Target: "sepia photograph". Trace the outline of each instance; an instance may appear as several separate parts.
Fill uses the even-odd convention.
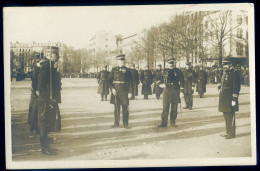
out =
[[[255,55],[254,4],[246,3],[229,3],[225,4],[141,5],[97,6],[7,7],[3,8],[4,34],[4,61],[6,169],[88,168],[161,167],[192,166],[219,166],[256,165],[256,152]]]

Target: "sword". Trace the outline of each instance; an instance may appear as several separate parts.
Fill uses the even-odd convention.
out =
[[[118,123],[120,122],[120,114],[118,109],[117,96],[118,95],[114,95],[115,97],[115,103],[117,115]]]
[[[235,137],[235,106],[233,106],[232,119],[232,134],[233,132]]]

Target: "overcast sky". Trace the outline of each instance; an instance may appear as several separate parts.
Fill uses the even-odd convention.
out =
[[[99,30],[110,31],[115,34],[123,34],[123,36],[128,36],[140,32],[145,28],[149,28],[150,26],[159,24],[165,21],[169,21],[170,17],[176,13],[176,10],[192,6],[190,5],[179,6],[167,5],[161,6],[113,6],[91,7],[41,7],[27,8],[23,7],[17,8],[10,8],[4,11],[6,15],[6,21],[8,25],[9,40],[12,42],[18,41],[23,42],[30,42],[34,41],[39,42],[60,41],[75,47],[86,47],[90,38]]]
[[[30,42],[34,41],[39,42],[60,41],[78,48],[86,47],[90,38],[99,30],[110,31],[115,34],[123,34],[123,36],[129,36],[129,35],[141,32],[143,29],[148,28],[153,25],[156,25],[169,20],[172,15],[176,14],[177,11],[188,10],[193,10],[202,5],[197,5],[188,4],[184,5],[171,5],[149,6],[117,6],[83,7],[24,7],[4,8],[4,17],[5,39],[8,34],[8,41],[13,42],[17,41],[24,42]]]

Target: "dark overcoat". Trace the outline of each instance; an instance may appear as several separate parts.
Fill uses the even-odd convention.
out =
[[[132,76],[133,80],[133,83],[130,89],[131,93],[135,95],[136,96],[138,96],[138,86],[140,81],[139,80],[139,74],[137,70],[135,69],[131,69]]]
[[[117,93],[116,98],[118,99],[119,105],[121,104],[125,105],[129,105],[128,93],[130,93],[130,88],[132,85],[132,79],[133,81],[131,70],[128,68],[124,66],[122,67],[113,67],[111,71],[108,78],[108,84],[110,89],[115,89]],[[115,97],[112,92],[111,94],[110,103],[113,104],[115,103]],[[122,83],[119,83],[120,82]]]
[[[225,72],[224,73],[221,80],[219,98],[219,111],[222,112],[233,112],[232,101],[236,101],[236,106],[234,107],[235,111],[238,111],[238,97],[240,90],[240,82],[239,73],[232,68],[233,69],[228,70]]]
[[[189,69],[185,69],[183,72],[184,78],[184,94],[190,94],[194,93],[192,91],[192,86],[193,82],[195,85],[196,79],[196,75],[194,71],[190,68]]]
[[[154,83],[153,94],[160,94],[158,95],[162,94],[163,90],[163,88],[159,87],[160,83],[163,81],[162,70],[157,69],[157,70],[154,71],[154,77],[153,75],[154,79]]]
[[[153,76],[151,71],[149,70],[144,70],[141,74],[142,90],[142,92],[141,92],[143,96],[146,92],[148,95],[152,95],[151,85],[153,82]]]
[[[163,100],[169,100],[170,103],[179,103],[180,101],[180,88],[184,86],[184,79],[182,71],[177,68],[169,69],[167,68],[163,70],[163,76],[162,83],[165,84],[165,87],[163,91]]]
[[[107,80],[110,72],[105,70],[101,71],[100,71],[97,76],[97,78],[99,85],[98,90],[98,94],[102,94],[107,95],[109,94],[109,89],[108,82]]]
[[[58,103],[61,103],[61,77],[56,68],[53,67],[54,63],[51,64],[52,66],[52,100],[50,99],[50,62],[47,58],[45,61],[41,63],[41,66],[39,71],[38,80],[38,88],[39,92],[38,103],[38,123],[40,131],[43,129],[45,130],[52,131],[60,131],[61,129],[61,118]],[[50,107],[53,106],[53,108]]]
[[[32,73],[31,80],[32,81],[31,88],[31,97],[29,105],[28,118],[28,122],[30,126],[30,130],[33,131],[37,131],[38,133],[38,95],[37,97],[36,92],[38,89],[38,85],[37,87],[38,81],[39,67],[35,67]]]
[[[197,74],[197,89],[196,91],[200,93],[204,93],[206,92],[207,76],[206,72],[203,70],[199,70]]]

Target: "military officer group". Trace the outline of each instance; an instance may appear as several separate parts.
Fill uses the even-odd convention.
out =
[[[206,91],[207,75],[201,64],[196,72],[191,68],[191,63],[187,61],[185,69],[180,69],[176,67],[176,62],[174,58],[167,59],[165,69],[159,64],[157,69],[152,73],[146,66],[140,74],[135,68],[135,64],[131,64],[131,68],[126,67],[125,59],[126,55],[122,54],[115,57],[118,65],[109,72],[106,65],[98,74],[97,77],[99,85],[98,92],[101,96],[101,101],[107,101],[109,92],[111,92],[110,99],[110,103],[114,105],[114,123],[111,127],[119,127],[120,123],[120,109],[122,109],[122,119],[124,128],[129,128],[129,112],[128,108],[130,100],[135,100],[138,93],[138,85],[142,82],[142,95],[144,95],[144,99],[148,99],[149,95],[155,94],[158,101],[161,94],[163,97],[163,109],[161,115],[161,123],[156,127],[160,128],[167,127],[168,123],[168,115],[170,114],[169,126],[176,127],[176,120],[178,112],[178,105],[181,101],[183,95],[186,105],[184,109],[192,110],[193,104],[193,94],[196,89],[202,99]],[[58,103],[61,103],[61,78],[60,74],[57,70],[57,62],[59,58],[59,48],[51,46],[47,51],[46,56],[38,59],[32,75],[32,90],[28,116],[28,121],[31,131],[35,131],[40,134],[41,153],[49,155],[53,155],[57,154],[57,149],[52,148],[49,144],[48,133],[52,131],[61,131],[61,118]],[[218,86],[219,96],[219,111],[223,112],[226,128],[226,134],[220,135],[228,139],[235,138],[235,111],[238,111],[238,100],[240,88],[240,82],[239,73],[236,68],[237,61],[231,58],[228,58],[222,61],[223,69],[221,80]],[[153,93],[151,86],[154,82]]]

